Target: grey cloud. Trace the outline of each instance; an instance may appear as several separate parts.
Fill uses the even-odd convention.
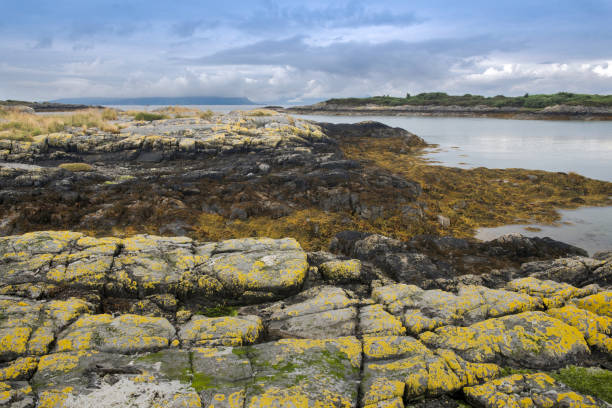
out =
[[[246,46],[227,50],[189,62],[204,65],[289,65],[303,70],[318,71],[354,77],[365,75],[414,76],[434,78],[444,77],[452,64],[469,65],[469,58],[486,55],[495,50],[513,50],[520,45],[509,42],[500,42],[492,38],[484,37],[464,39],[452,39],[411,42],[395,40],[377,44],[357,42],[344,42],[323,46],[314,46],[306,43],[306,37],[299,36],[286,39],[262,41]]]

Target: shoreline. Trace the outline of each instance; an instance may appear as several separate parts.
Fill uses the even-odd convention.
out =
[[[534,111],[529,111],[521,109],[505,108],[498,109],[494,108],[465,108],[454,106],[405,106],[393,108],[378,106],[361,107],[333,106],[328,107],[315,105],[309,106],[291,107],[278,110],[289,114],[312,115],[341,116],[400,116],[423,117],[486,118],[521,120],[548,120],[571,121],[612,121],[612,109],[582,107],[555,107]]]

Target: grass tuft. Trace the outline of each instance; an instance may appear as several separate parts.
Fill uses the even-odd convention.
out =
[[[86,163],[64,163],[59,165],[59,168],[73,172],[88,172],[93,170],[92,166]]]

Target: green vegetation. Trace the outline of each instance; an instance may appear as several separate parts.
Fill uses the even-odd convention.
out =
[[[59,165],[59,168],[73,172],[85,172],[92,171],[93,167],[90,165],[86,163],[64,163]]]
[[[589,368],[573,366],[569,366],[552,373],[551,374],[552,377],[578,392],[592,395],[612,404],[612,371],[599,368]]]
[[[213,307],[209,307],[203,310],[201,314],[208,317],[214,317],[233,316],[237,316],[238,312],[236,308],[234,307],[223,305],[218,305]]]
[[[214,386],[212,377],[206,374],[202,373],[193,373],[193,377],[191,383],[193,388],[198,392],[203,390],[208,389]]]
[[[166,115],[147,112],[139,112],[134,115],[134,120],[139,121],[151,121],[165,119],[169,118]]]
[[[554,94],[527,94],[517,97],[508,97],[501,95],[490,97],[469,94],[461,95],[451,95],[441,92],[431,92],[410,96],[409,94],[405,97],[377,96],[366,98],[334,98],[325,102],[329,104],[356,106],[371,104],[386,106],[412,105],[417,106],[429,105],[436,106],[447,106],[454,105],[466,107],[471,107],[481,105],[498,108],[503,107],[509,107],[533,109],[539,109],[556,105],[586,106],[595,107],[612,107],[612,95],[577,94],[566,92],[561,92]]]
[[[612,404],[612,371],[594,367],[588,367],[569,366],[555,371],[545,373],[577,392],[594,396]],[[516,374],[529,374],[536,373],[536,370],[526,369],[518,369],[507,367],[503,367],[500,373],[500,377],[504,377]]]

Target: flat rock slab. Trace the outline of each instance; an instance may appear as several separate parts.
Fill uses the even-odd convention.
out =
[[[103,314],[98,315],[86,315],[80,318],[58,336],[55,352],[65,352],[85,350],[95,350],[105,352],[128,354],[139,352],[155,351],[168,347],[175,335],[175,328],[164,318],[148,317],[128,314],[113,318],[110,314]]]
[[[344,289],[328,286],[320,286],[308,290],[299,294],[285,302],[281,302],[271,307],[273,311],[268,324],[268,334],[274,338],[323,338],[338,337],[354,335],[357,327],[357,308],[358,300],[353,298]]]
[[[245,238],[213,243],[200,243],[185,237],[165,237],[138,235],[128,238],[92,238],[79,233],[56,231],[45,231],[0,238],[0,294],[6,294],[38,298],[58,290],[71,290],[91,291],[124,298],[137,298],[149,295],[168,294],[192,300],[233,299],[246,303],[278,299],[297,292],[306,278],[308,267],[306,254],[294,239]]]

